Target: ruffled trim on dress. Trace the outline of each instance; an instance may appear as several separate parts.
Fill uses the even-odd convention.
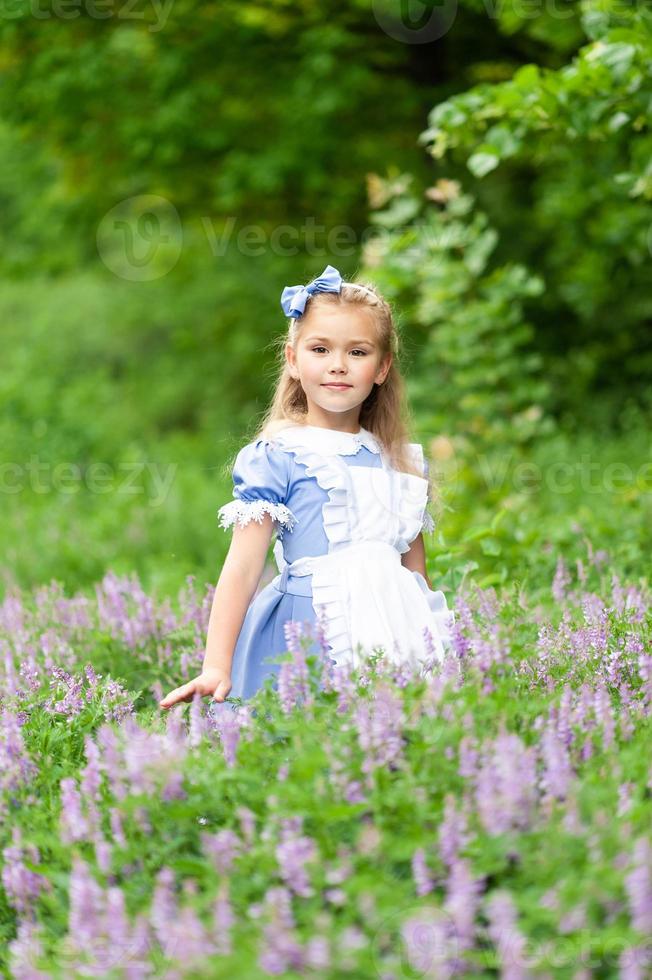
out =
[[[252,501],[240,500],[232,500],[218,510],[218,520],[221,527],[226,528],[236,523],[242,528],[252,520],[262,523],[265,514],[269,513],[275,521],[277,528],[277,535],[281,538],[285,526],[292,530],[298,520],[286,506],[262,499]]]
[[[329,552],[337,550],[337,546],[345,546],[351,542],[351,523],[348,504],[352,491],[347,481],[346,464],[337,464],[337,455],[355,455],[364,444],[374,452],[380,452],[380,446],[373,436],[364,429],[358,434],[342,433],[310,426],[297,426],[282,430],[272,438],[279,449],[294,453],[296,462],[306,467],[306,475],[315,478],[319,486],[328,493],[329,499],[322,504],[322,512],[324,531],[329,543]],[[349,625],[341,598],[341,586],[331,586],[321,581],[322,576],[317,573],[312,576],[313,605],[316,610],[321,604],[325,609],[328,625],[328,640],[335,655],[349,649]]]

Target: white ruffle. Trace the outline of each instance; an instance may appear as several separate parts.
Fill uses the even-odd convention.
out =
[[[292,512],[284,505],[261,499],[250,501],[235,499],[222,506],[218,511],[218,519],[221,527],[226,528],[236,523],[242,528],[252,520],[262,523],[263,518],[266,513],[271,515],[277,526],[277,536],[282,537],[284,528],[288,527],[290,531],[298,521]]]

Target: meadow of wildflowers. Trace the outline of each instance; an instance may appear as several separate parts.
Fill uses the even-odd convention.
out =
[[[2,690],[0,705],[1,969],[19,980],[92,976],[138,980],[145,977],[405,977],[604,978],[639,980],[652,975],[652,671],[650,590],[646,581],[621,582],[602,553],[591,553],[571,570],[560,556],[548,602],[535,602],[515,587],[498,592],[468,585],[451,599],[457,616],[452,647],[442,664],[432,659],[418,670],[390,663],[376,650],[356,672],[334,665],[324,653],[322,625],[311,637],[306,624],[290,623],[276,691],[270,685],[248,704],[200,701],[160,713],[157,699],[201,665],[211,597],[189,580],[174,603],[153,601],[136,578],[106,574],[93,595],[65,596],[59,584],[7,595],[0,607]]]

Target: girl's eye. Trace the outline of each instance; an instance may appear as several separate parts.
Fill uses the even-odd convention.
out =
[[[314,352],[319,352],[324,350],[326,349],[322,346],[317,346],[312,348],[313,353]],[[358,353],[364,355],[362,356],[366,356],[366,351],[364,351],[360,349],[356,349],[353,353],[357,352]]]

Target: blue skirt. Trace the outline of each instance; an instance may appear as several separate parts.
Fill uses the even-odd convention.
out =
[[[268,677],[272,678],[272,686],[276,689],[281,663],[272,664],[268,659],[286,653],[288,646],[284,631],[284,624],[291,620],[301,622],[314,638],[316,619],[312,601],[311,576],[294,577],[285,575],[278,575],[254,597],[248,609],[235,648],[231,670],[232,688],[229,696],[248,700],[261,688]],[[315,639],[305,652],[316,652],[320,647]]]

